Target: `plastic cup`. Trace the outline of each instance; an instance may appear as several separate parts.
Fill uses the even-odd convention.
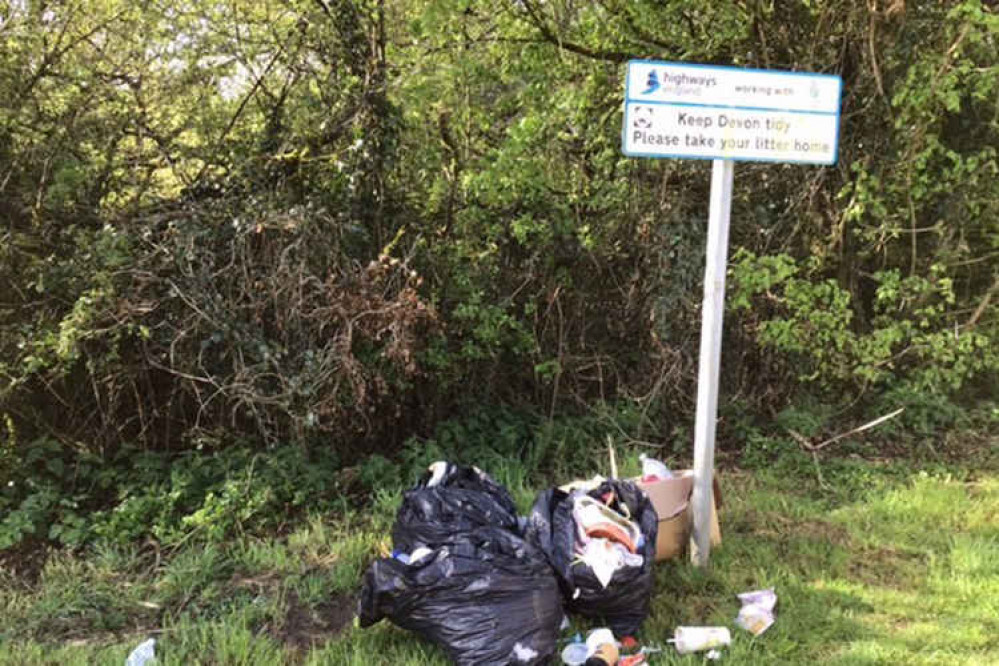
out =
[[[563,663],[568,666],[582,666],[586,661],[590,652],[585,643],[571,643],[562,650],[561,656]]]

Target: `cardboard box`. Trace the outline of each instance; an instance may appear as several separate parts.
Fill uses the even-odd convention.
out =
[[[637,479],[635,481],[651,500],[659,518],[656,548],[656,560],[661,561],[674,558],[682,554],[686,548],[689,540],[692,524],[692,514],[690,503],[693,486],[693,470],[682,470],[677,472],[674,478],[647,483]],[[717,507],[722,504],[716,475],[713,481],[713,500],[711,518],[711,545],[716,546],[722,542],[718,520]]]

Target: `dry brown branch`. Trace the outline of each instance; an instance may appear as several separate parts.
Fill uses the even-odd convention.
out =
[[[793,429],[787,429],[787,431],[802,447],[811,452],[815,453],[836,442],[850,436],[854,435],[872,428],[896,417],[905,411],[904,407],[885,415],[857,427],[825,440],[818,444],[812,444],[810,440]]]

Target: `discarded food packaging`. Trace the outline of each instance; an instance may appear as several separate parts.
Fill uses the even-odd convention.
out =
[[[736,595],[743,604],[736,619],[736,624],[756,636],[762,635],[775,621],[774,610],[777,600],[774,589],[759,590]]]
[[[708,650],[729,645],[731,641],[731,633],[727,627],[704,627],[682,626],[676,628],[673,641],[676,650],[681,654],[686,654]]]

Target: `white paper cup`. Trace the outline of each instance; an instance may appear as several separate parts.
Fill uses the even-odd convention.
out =
[[[725,627],[677,627],[674,634],[674,645],[679,653],[686,654],[726,646],[731,643],[731,635],[729,629]]]

